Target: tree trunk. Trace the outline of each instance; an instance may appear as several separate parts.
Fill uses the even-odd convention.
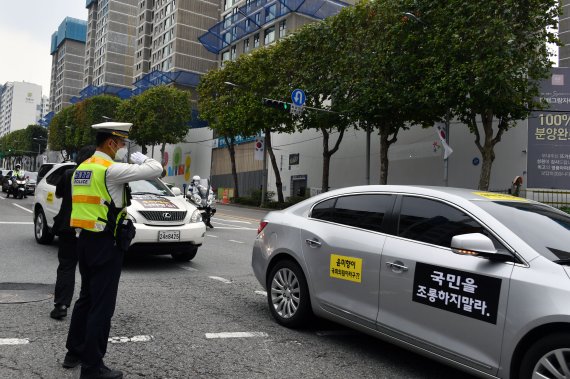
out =
[[[230,156],[232,175],[234,183],[234,197],[239,197],[238,177],[237,172],[235,157],[235,149],[234,138],[230,138],[224,137]]]
[[[495,158],[494,145],[500,141],[503,129],[500,126],[496,137],[493,139],[493,127],[492,123],[493,119],[493,115],[491,112],[487,112],[481,116],[484,134],[484,142],[482,146],[480,143],[479,133],[476,134],[476,144],[482,156],[482,163],[478,187],[479,190],[488,191],[489,189],[492,166]],[[478,128],[476,124],[474,128]]]
[[[147,155],[148,150],[145,144],[144,143],[141,147],[142,151],[142,154]]]
[[[389,136],[387,132],[384,132],[381,128],[380,137],[380,179],[379,184],[383,185],[387,185],[388,171],[389,167],[388,152],[389,147],[388,136]]]
[[[163,167],[165,166],[165,162],[164,158],[166,142],[163,142],[161,146],[160,153],[161,151],[161,163]]]
[[[281,177],[273,150],[271,146],[271,134],[270,129],[265,129],[265,146],[270,157],[271,161],[272,167],[274,171],[276,179],[276,185],[278,200],[279,204],[284,202],[284,198],[283,194]]]
[[[327,130],[322,130],[323,138],[323,156],[322,179],[321,190],[324,194],[324,192],[328,192],[329,188],[330,161],[331,156],[329,153],[329,148],[328,144],[329,140],[329,134]]]
[[[327,192],[330,188],[329,189],[330,169],[330,162],[332,155],[336,153],[343,138],[344,134],[345,128],[340,128],[338,137],[333,148],[329,150],[329,142],[330,134],[326,128],[327,127],[321,127],[321,131],[323,135],[323,163],[322,180],[322,184],[321,188],[322,192]]]

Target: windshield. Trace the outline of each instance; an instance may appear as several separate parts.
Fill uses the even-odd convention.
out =
[[[36,181],[38,173],[36,172],[27,172],[26,175],[30,180],[31,181]]]
[[[131,194],[135,195],[138,194],[154,194],[162,196],[174,196],[173,194],[162,181],[157,179],[153,180],[141,180],[128,183],[131,189]]]
[[[477,202],[477,205],[489,213],[506,226],[532,247],[540,254],[553,261],[570,258],[570,216],[562,212],[548,206],[541,204],[522,202],[513,202],[509,201],[501,202],[483,202]]]

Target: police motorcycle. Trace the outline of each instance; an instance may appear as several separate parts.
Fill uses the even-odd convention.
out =
[[[11,193],[13,197],[22,199],[27,197],[27,188],[28,180],[25,176],[23,170],[22,172],[17,165],[13,175],[9,180],[8,178],[8,182],[7,199]]]
[[[186,195],[186,199],[198,209],[201,213],[203,221],[207,227],[213,228],[213,227],[210,221],[212,216],[216,213],[215,202],[215,197],[209,179],[202,179],[196,175],[192,179],[190,186]]]

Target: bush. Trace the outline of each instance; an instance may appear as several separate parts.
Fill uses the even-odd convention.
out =
[[[565,207],[561,207],[560,210],[561,210],[569,214],[570,214],[570,207],[566,206]]]

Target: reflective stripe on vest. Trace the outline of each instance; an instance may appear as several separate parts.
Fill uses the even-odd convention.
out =
[[[70,224],[71,227],[76,227],[94,232],[99,232],[104,231],[107,224],[108,212],[112,199],[106,186],[106,171],[114,162],[105,159],[97,156],[93,156],[78,166],[72,178],[72,210]]]

